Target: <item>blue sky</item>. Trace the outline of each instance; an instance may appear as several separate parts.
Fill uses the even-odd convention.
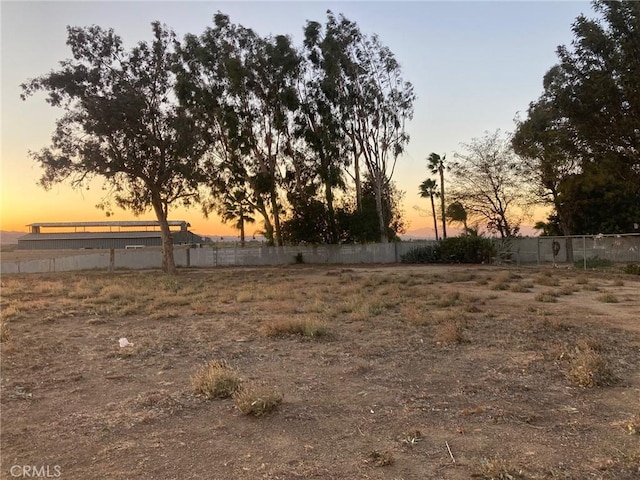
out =
[[[326,9],[344,14],[366,33],[377,33],[384,44],[394,52],[403,69],[405,79],[413,82],[417,96],[414,119],[407,127],[412,138],[406,153],[399,161],[394,179],[406,193],[405,210],[411,221],[410,230],[429,225],[429,219],[414,217],[412,205],[427,205],[416,193],[420,182],[428,176],[424,160],[431,151],[452,156],[462,143],[499,128],[505,131],[513,130],[516,112],[524,114],[529,103],[541,95],[543,74],[556,62],[555,47],[572,41],[571,25],[579,13],[594,16],[589,3],[568,1],[520,2],[453,1],[375,2],[353,1],[331,2],[253,2],[245,1],[223,2],[49,2],[3,1],[1,5],[2,201],[0,224],[3,230],[22,230],[25,224],[40,221],[102,220],[104,214],[94,208],[100,197],[99,182],[90,191],[75,192],[65,184],[45,193],[36,183],[41,173],[26,154],[30,150],[37,150],[48,144],[55,120],[61,112],[48,106],[40,95],[23,102],[19,99],[20,83],[56,68],[59,61],[71,56],[66,42],[66,25],[83,26],[94,24],[113,28],[128,45],[151,37],[150,22],[158,20],[172,27],[180,37],[187,33],[201,34],[218,10],[230,15],[232,21],[253,29],[262,34],[290,34],[299,45],[305,20],[324,22]],[[169,217],[186,219],[202,234],[227,233],[215,217],[205,221],[197,209],[177,212]],[[115,219],[131,219],[128,213],[118,211]]]

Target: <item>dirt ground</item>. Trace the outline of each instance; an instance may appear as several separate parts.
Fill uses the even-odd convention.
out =
[[[377,266],[325,267],[304,265],[276,268],[231,268],[182,271],[175,279],[156,272],[81,273],[2,276],[1,478],[26,478],[34,472],[65,479],[626,479],[640,479],[640,277],[614,273],[466,266]],[[276,411],[261,417],[243,415],[232,398],[208,400],[192,391],[191,376],[209,360],[226,360],[246,382],[268,386],[284,395]],[[265,326],[301,318],[324,324],[329,335],[318,337],[265,335]],[[123,336],[134,345],[121,348],[117,341]]]

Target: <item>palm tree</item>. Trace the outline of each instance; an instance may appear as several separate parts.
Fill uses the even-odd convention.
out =
[[[437,187],[437,182],[434,180],[429,178],[421,183],[420,188],[420,196],[423,198],[430,198],[431,202],[433,218],[436,240],[439,240],[438,234],[437,221],[435,209],[434,198],[438,196]]]
[[[241,246],[245,246],[245,223],[254,223],[255,221],[251,215],[255,209],[246,197],[246,192],[239,190],[235,190],[229,194],[222,203],[220,211],[223,222],[235,221],[234,227],[240,231]]]
[[[444,161],[447,155],[441,156],[435,153],[431,153],[427,159],[429,171],[434,174],[439,174],[441,183],[440,184],[440,200],[443,234],[443,238],[447,238],[446,226],[445,203],[444,174],[445,166]]]
[[[467,221],[468,217],[467,212],[463,205],[458,201],[457,201],[450,204],[446,209],[446,216],[450,222],[448,223],[457,222],[462,223],[464,228],[464,235],[467,235],[469,232]]]

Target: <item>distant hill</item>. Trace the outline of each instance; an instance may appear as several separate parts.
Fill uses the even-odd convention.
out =
[[[22,236],[26,235],[26,232],[6,231],[0,231],[0,244],[18,244],[18,238]]]

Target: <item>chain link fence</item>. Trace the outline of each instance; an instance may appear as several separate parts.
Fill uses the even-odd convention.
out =
[[[499,263],[507,263],[549,265],[553,266],[562,265],[572,265],[578,268],[588,268],[616,263],[640,263],[640,234],[630,234],[608,235],[600,234],[592,236],[585,236],[529,237],[496,242],[497,256],[495,260]]]

